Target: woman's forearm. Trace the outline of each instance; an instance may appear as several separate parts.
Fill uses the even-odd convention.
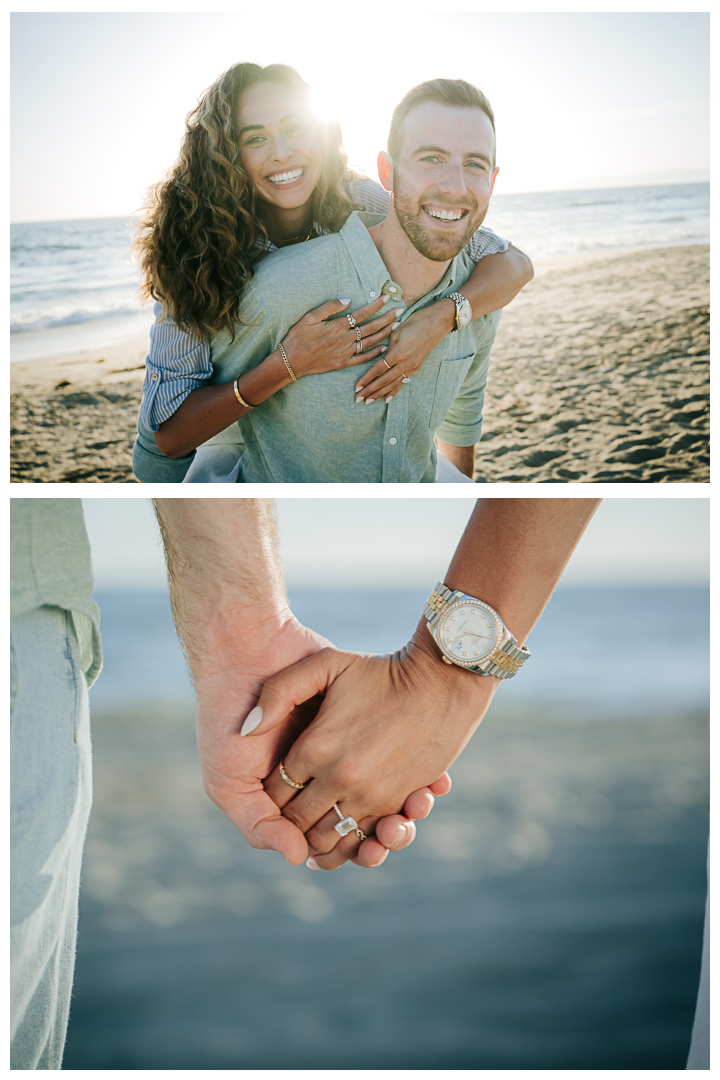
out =
[[[497,610],[519,642],[523,643],[540,616],[555,588],[577,544],[601,500],[597,499],[486,498],[478,501],[445,577],[447,588],[460,590],[485,601]]]
[[[156,444],[163,453],[172,458],[179,457],[188,453],[235,422],[249,411],[237,400],[232,383],[202,386],[190,392],[173,415],[161,424],[155,435]],[[255,368],[238,378],[238,389],[241,396],[252,406],[257,406],[292,381],[277,349]]]

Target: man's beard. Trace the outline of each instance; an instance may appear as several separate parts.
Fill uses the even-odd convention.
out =
[[[422,202],[435,203],[448,209],[464,209],[468,210],[463,233],[444,234],[440,233],[430,234],[426,216],[421,204],[414,204],[410,196],[405,196],[399,185],[396,170],[396,181],[393,192],[393,198],[396,216],[401,227],[419,253],[431,261],[446,262],[455,257],[467,244],[479,227],[486,216],[487,208],[480,210],[473,199],[473,207],[453,207],[444,202],[442,198],[435,200],[429,197],[424,197]]]

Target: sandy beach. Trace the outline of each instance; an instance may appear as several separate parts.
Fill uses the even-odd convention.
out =
[[[709,481],[709,250],[705,244],[617,254],[611,257],[567,257],[539,266],[535,279],[504,312],[493,354],[486,401],[484,433],[476,457],[477,482],[540,482],[696,483]],[[69,482],[132,483],[131,454],[141,392],[146,336],[121,344],[12,365],[11,481],[21,483]]]

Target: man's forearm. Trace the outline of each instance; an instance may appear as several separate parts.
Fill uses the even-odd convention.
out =
[[[438,439],[437,444],[438,450],[450,461],[465,475],[473,478],[474,474],[475,444],[468,446],[457,446],[446,443]]]
[[[176,625],[194,676],[202,669],[225,663],[226,656],[253,650],[260,637],[267,639],[291,617],[284,588],[277,536],[274,501],[254,499],[175,499],[154,500],[165,548],[171,599]]]

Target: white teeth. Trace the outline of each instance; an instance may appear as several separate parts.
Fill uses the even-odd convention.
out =
[[[304,169],[300,168],[292,171],[273,175],[266,178],[272,182],[272,183],[278,185],[290,183],[300,178],[303,174]]]
[[[438,212],[428,209],[425,211],[431,216],[444,220],[458,220],[463,216],[462,211],[452,212],[443,210]]]

